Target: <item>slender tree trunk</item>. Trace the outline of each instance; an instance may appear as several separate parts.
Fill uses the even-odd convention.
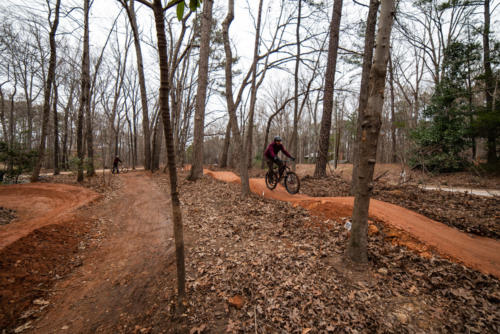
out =
[[[89,87],[88,98],[86,108],[86,126],[87,160],[87,176],[94,176],[96,175],[95,171],[94,160],[93,137],[92,111],[91,108],[90,85],[89,83]],[[90,67],[89,70],[86,74],[88,77],[88,81],[90,84]]]
[[[44,90],[44,99],[42,125],[40,142],[37,160],[32,174],[31,181],[34,182],[38,181],[40,172],[45,155],[46,145],[46,139],[48,131],[48,127],[50,112],[50,101],[52,85],[55,77],[56,55],[56,45],[55,36],[59,22],[59,18],[60,0],[57,0],[55,7],[55,14],[49,35],[50,51],[51,49],[48,73]]]
[[[227,167],[228,158],[228,154],[230,145],[231,129],[231,123],[229,120],[226,129],[223,147],[220,160],[219,165],[222,169]]]
[[[225,66],[225,76],[226,82],[225,86],[226,90],[226,101],[231,124],[231,129],[237,150],[239,151],[239,155],[237,158],[239,162],[240,175],[242,187],[242,194],[247,197],[250,193],[249,180],[247,158],[247,152],[244,148],[243,140],[240,131],[236,114],[236,107],[234,101],[232,85],[232,54],[229,37],[229,29],[234,17],[234,0],[228,0],[228,13],[222,24],[224,45],[226,59]]]
[[[292,155],[296,157],[298,156],[297,152],[298,132],[298,122],[299,100],[299,70],[301,53],[300,44],[300,28],[301,22],[302,4],[302,0],[298,0],[298,15],[296,29],[296,44],[297,52],[295,61],[294,84],[294,109],[293,128],[291,146]],[[294,161],[293,165],[293,169],[295,170],[296,164]]]
[[[3,138],[2,138],[5,143],[8,143],[8,134],[6,120],[5,114],[6,108],[5,103],[5,99],[3,91],[1,85],[0,86],[0,122],[1,122]]]
[[[257,96],[257,70],[259,49],[260,39],[260,33],[262,17],[262,12],[263,0],[259,0],[259,3],[257,21],[256,32],[254,44],[254,48],[252,74],[251,88],[250,97],[250,107],[248,119],[248,124],[246,138],[246,147],[248,163],[249,168],[252,168],[253,156],[252,149],[253,139],[254,119]]]
[[[203,7],[201,27],[200,56],[199,55],[198,85],[196,99],[196,103],[194,127],[193,154],[193,162],[188,179],[192,181],[199,179],[203,176],[203,157],[204,153],[203,149],[204,135],[205,109],[207,92],[208,76],[208,68],[210,49],[210,38],[212,23],[212,16],[213,0],[205,0],[203,3]]]
[[[318,157],[316,164],[314,173],[315,177],[322,177],[326,176],[326,166],[328,162],[328,157],[330,138],[331,123],[333,104],[333,100],[335,76],[336,65],[338,50],[340,26],[342,10],[342,0],[334,0],[332,20],[330,26],[330,38],[328,52],[328,58],[325,79],[325,85],[323,103],[323,110],[320,133]]]
[[[13,91],[10,98],[10,103],[9,124],[9,148],[12,149],[14,148],[14,141],[15,135],[14,135],[16,127],[15,126],[14,111],[15,107],[15,103],[14,99],[17,92],[17,77],[15,73],[14,76],[14,80]],[[12,163],[10,163],[9,169],[13,168],[12,167]]]
[[[82,182],[84,178],[83,168],[84,156],[83,130],[84,126],[84,117],[85,109],[88,105],[90,88],[90,81],[89,70],[90,72],[89,55],[89,0],[84,0],[84,30],[83,49],[81,73],[80,106],[79,106],[77,122],[77,144],[78,168],[77,181]]]
[[[129,6],[123,5],[127,10],[128,15],[134,37],[134,44],[136,52],[136,59],[141,96],[142,114],[142,119],[144,142],[144,166],[146,170],[151,170],[151,142],[150,127],[146,85],[145,82],[144,69],[140,39],[136,17],[134,6],[134,0],[131,0]]]
[[[395,104],[394,81],[394,75],[392,59],[392,53],[390,53],[389,60],[390,87],[391,110],[391,134],[392,148],[391,152],[392,156],[391,161],[393,163],[397,163],[396,139],[396,127],[395,108]]]
[[[54,124],[53,128],[54,132],[54,175],[58,175],[60,173],[59,164],[60,157],[59,150],[59,128],[57,111],[58,95],[58,88],[54,79],[54,83],[53,88],[54,88],[53,103],[53,118]]]
[[[369,95],[366,109],[361,111],[364,115],[364,121],[361,127],[361,140],[358,152],[359,169],[355,192],[355,199],[354,203],[352,229],[347,250],[347,255],[352,261],[360,263],[367,262],[367,223],[370,198],[373,187],[373,173],[376,161],[377,145],[380,132],[381,122],[381,116],[384,99],[384,92],[390,47],[390,37],[395,11],[394,0],[381,0],[381,6],[380,21],[377,35],[376,46],[373,64],[370,71],[369,88]]]
[[[491,67],[490,50],[490,0],[484,0],[484,19],[483,42],[483,59],[485,75],[484,76],[485,86],[486,108],[486,113],[492,113],[494,108],[493,103],[493,96],[495,85]],[[487,132],[487,160],[488,164],[494,164],[497,162],[496,143],[497,134],[493,126],[489,125]]]
[[[375,44],[375,33],[377,22],[377,14],[380,3],[379,0],[370,0],[369,10],[368,13],[365,34],[365,40],[363,61],[360,90],[359,99],[357,123],[356,134],[356,139],[353,148],[353,169],[351,185],[351,194],[354,194],[354,190],[358,179],[358,168],[359,162],[357,161],[359,144],[361,140],[361,126],[363,122],[363,116],[362,111],[365,110],[368,99],[368,93],[369,79],[373,55],[373,51]]]
[[[167,42],[165,34],[164,17],[161,0],[154,0],[153,5],[157,36],[158,50],[160,73],[160,86],[159,93],[160,107],[164,128],[168,158],[168,166],[170,181],[170,190],[172,209],[172,215],[174,226],[174,233],[176,252],[178,300],[178,308],[181,314],[184,310],[184,302],[186,298],[185,283],[185,264],[183,230],[182,214],[177,183],[177,174],[173,141],[173,136],[170,123],[169,98],[169,67],[167,53]]]
[[[70,93],[67,103],[64,110],[64,133],[62,147],[62,165],[63,169],[69,169],[68,154],[68,133],[69,129],[68,127],[69,115],[69,111],[73,103],[73,99],[74,89],[76,85],[76,84],[72,82],[71,84]]]

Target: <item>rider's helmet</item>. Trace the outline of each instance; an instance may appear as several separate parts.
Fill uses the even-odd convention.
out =
[[[279,136],[275,136],[274,138],[274,142],[281,142],[282,140],[283,139]]]

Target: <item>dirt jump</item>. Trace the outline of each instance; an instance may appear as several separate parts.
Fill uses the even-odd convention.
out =
[[[0,202],[4,206],[15,210],[19,219],[7,225],[0,226],[0,251],[5,247],[35,230],[50,224],[58,224],[71,219],[73,212],[78,208],[86,205],[97,199],[100,195],[95,192],[86,188],[62,184],[36,183],[24,184],[4,186],[0,187]]]
[[[484,273],[493,275],[500,279],[500,242],[489,238],[474,236],[464,233],[399,206],[371,199],[369,213],[370,217],[408,235],[432,249],[442,256],[458,262]],[[333,219],[352,216],[354,197],[312,197],[300,194],[291,195],[280,185],[272,191],[266,187],[264,179],[258,178],[252,178],[249,183],[252,192],[261,196],[272,199],[289,202],[305,208],[313,214]],[[204,172],[221,181],[239,183],[241,179],[233,172],[204,170]]]

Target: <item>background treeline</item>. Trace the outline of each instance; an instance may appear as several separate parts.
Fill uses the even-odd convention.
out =
[[[428,1],[399,1],[393,31],[377,160],[381,162],[400,162],[439,171],[461,170],[474,162],[496,163],[500,117],[499,69],[500,47],[494,27],[499,26],[494,14],[498,4],[494,1]],[[332,1],[282,0],[277,1],[248,1],[233,19],[250,23],[245,34],[231,30],[233,87],[241,137],[247,140],[251,162],[260,167],[263,148],[277,133],[301,163],[314,161],[318,151]],[[109,167],[114,156],[119,155],[130,167],[141,166],[155,169],[166,162],[165,142],[158,100],[159,76],[157,72],[156,41],[152,31],[152,14],[136,1],[134,8],[130,2],[117,0],[108,2],[109,13],[117,13],[106,17],[90,2],[89,92],[88,109],[83,115],[81,132],[85,166],[94,168]],[[42,138],[44,97],[51,56],[50,32],[55,16],[56,0],[48,1],[7,1],[0,4],[0,137],[3,161],[13,166],[13,156],[32,166]],[[50,118],[46,125],[46,152],[41,163],[44,168],[68,169],[77,167],[78,118],[81,101],[82,54],[84,50],[83,1],[61,1],[58,28],[55,34],[57,52],[54,78],[49,98]],[[170,81],[169,99],[175,150],[180,164],[192,161],[201,36],[202,12],[186,12],[179,23],[176,11],[165,11]],[[329,152],[329,159],[353,161],[357,124],[359,87],[368,1],[345,2],[340,29]],[[205,163],[237,166],[235,159],[239,150],[233,138],[226,103],[225,58],[223,24],[227,9],[226,1],[215,1],[211,22],[209,64],[203,138],[203,159]],[[144,65],[148,124],[143,123],[145,117],[132,21],[126,10],[137,12],[136,26]],[[258,30],[258,38],[244,44],[242,39],[254,38]],[[19,155],[33,157],[22,160]]]

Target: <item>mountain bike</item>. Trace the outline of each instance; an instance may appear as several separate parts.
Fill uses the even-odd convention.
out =
[[[272,172],[267,171],[265,178],[266,186],[271,190],[275,189],[279,182],[284,181],[284,185],[286,189],[290,194],[295,194],[299,192],[300,186],[300,181],[298,177],[295,172],[291,171],[291,170],[287,163],[291,160],[284,160],[281,168],[278,168],[278,166],[274,166]]]

